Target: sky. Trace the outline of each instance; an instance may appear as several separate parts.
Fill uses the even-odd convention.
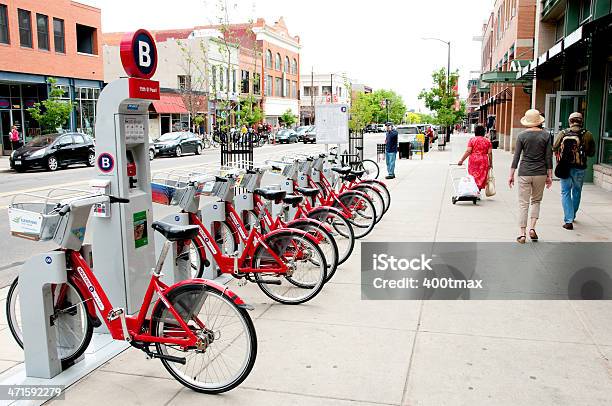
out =
[[[377,0],[373,1],[353,0],[317,0],[303,1],[273,0],[228,0],[231,20],[244,22],[262,16],[271,25],[282,15],[290,33],[301,37],[301,74],[310,73],[311,69],[316,73],[345,72],[353,81],[371,86],[375,89],[392,89],[401,95],[409,109],[425,111],[424,105],[418,99],[419,91],[431,85],[431,72],[447,65],[447,46],[441,42],[422,40],[422,38],[435,37],[451,42],[451,70],[459,69],[460,75],[460,92],[463,98],[467,95],[467,82],[471,72],[480,68],[480,43],[473,38],[480,35],[483,25],[493,6],[493,0]],[[151,29],[186,28],[215,22],[218,14],[217,0],[77,0],[102,9],[102,32],[128,31],[140,28]]]

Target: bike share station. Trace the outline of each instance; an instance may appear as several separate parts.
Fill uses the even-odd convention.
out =
[[[148,153],[148,108],[152,100],[159,100],[159,83],[151,80],[157,66],[157,53],[154,37],[144,29],[124,36],[121,45],[121,59],[128,77],[118,79],[107,85],[101,93],[97,104],[96,137],[96,176],[90,183],[92,190],[101,194],[129,199],[129,203],[113,205],[112,210],[110,202],[97,204],[92,208],[89,226],[92,237],[92,245],[84,244],[82,252],[104,287],[109,299],[130,314],[137,312],[156,262],[155,239],[151,225],[153,221],[151,190],[151,174]],[[58,250],[33,256],[23,266],[19,276],[19,282],[25,363],[19,364],[0,375],[0,385],[62,385],[67,387],[129,347],[127,342],[113,340],[104,328],[98,328],[87,351],[71,366],[63,371],[55,340],[56,328],[52,326],[53,303],[51,285],[66,283],[66,260],[64,251]],[[85,228],[71,230],[71,236],[83,242]],[[71,212],[74,217],[90,216],[88,205],[84,212]],[[100,300],[90,284],[89,288],[95,302]],[[27,403],[44,403],[49,398]]]

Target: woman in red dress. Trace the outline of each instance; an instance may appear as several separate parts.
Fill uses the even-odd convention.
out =
[[[485,137],[486,130],[484,126],[478,125],[475,129],[475,136],[469,140],[466,151],[461,159],[459,160],[458,165],[462,165],[465,160],[469,157],[468,168],[468,173],[473,176],[479,189],[482,190],[486,188],[489,170],[492,165],[492,144],[490,140]]]

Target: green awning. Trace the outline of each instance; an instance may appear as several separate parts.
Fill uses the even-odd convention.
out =
[[[486,72],[481,75],[481,81],[485,83],[523,83],[524,80],[517,79],[517,71],[492,71],[490,72]]]

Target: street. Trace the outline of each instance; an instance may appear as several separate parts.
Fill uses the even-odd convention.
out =
[[[16,194],[22,193],[45,194],[55,188],[87,189],[90,180],[95,176],[95,167],[75,166],[55,172],[49,172],[40,170],[23,173],[17,173],[8,168],[8,159],[0,157],[0,209],[2,213],[0,217],[0,234],[6,236],[10,235],[6,210],[11,201]],[[2,255],[0,259],[0,288],[9,285],[17,274],[20,266],[33,252],[41,252],[56,248],[53,242],[34,242],[14,237],[0,238],[0,251]],[[178,158],[172,157],[158,157],[151,162],[152,174],[171,170],[192,168],[202,165],[211,164],[220,161],[220,148],[204,150],[201,156],[189,155]],[[318,145],[296,143],[292,144],[267,145],[255,149],[254,156],[255,161],[262,161],[266,159],[279,158],[286,154],[311,151],[324,151],[324,146]],[[367,134],[364,139],[364,147],[367,154],[374,155],[376,149],[375,144],[383,140],[384,135],[378,134]],[[177,208],[154,205],[155,218],[159,219]]]

